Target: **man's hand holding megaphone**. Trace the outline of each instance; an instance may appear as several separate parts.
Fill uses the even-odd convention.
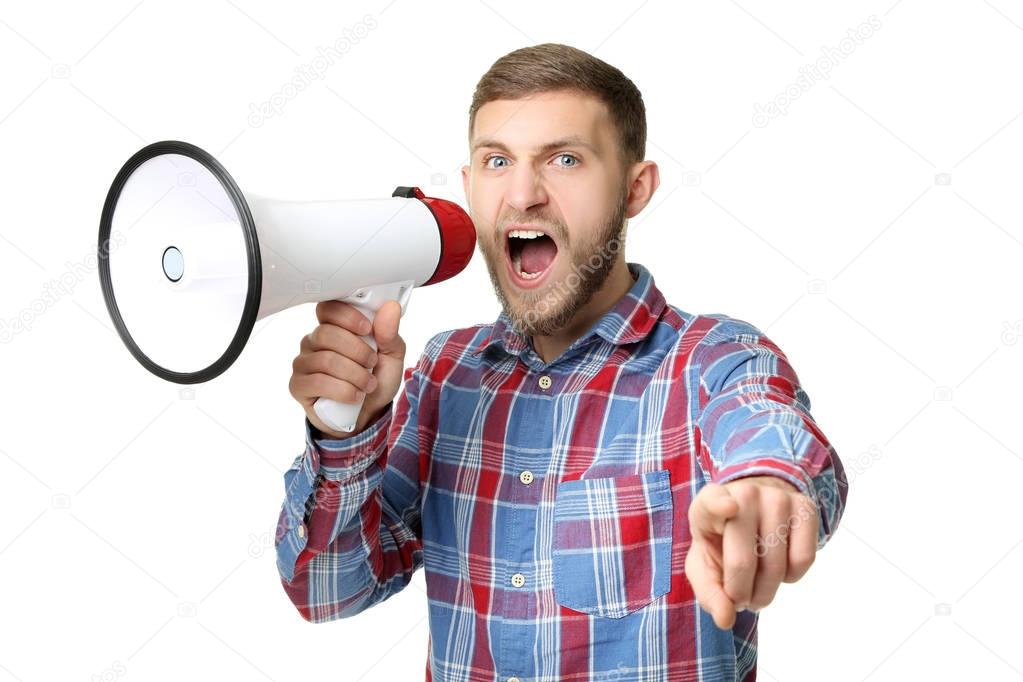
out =
[[[372,322],[354,306],[341,301],[327,300],[318,303],[315,308],[319,325],[300,341],[300,352],[293,362],[293,374],[289,384],[290,393],[302,406],[311,424],[326,436],[339,439],[357,434],[378,417],[397,395],[402,383],[406,345],[398,331],[402,306],[396,301],[385,301]],[[361,397],[360,392],[365,394],[365,399],[354,430],[348,433],[330,430],[317,416],[313,406],[319,397],[325,397],[344,403],[356,403]],[[375,352],[361,337],[371,332],[377,344]]]

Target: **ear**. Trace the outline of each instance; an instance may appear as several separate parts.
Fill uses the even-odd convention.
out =
[[[652,161],[644,161],[636,164],[630,172],[631,177],[627,205],[626,217],[631,218],[638,214],[651,200],[660,183],[659,178],[659,169],[656,163]]]
[[[467,204],[471,209],[470,184],[470,165],[462,165],[461,172],[463,184],[463,190]]]

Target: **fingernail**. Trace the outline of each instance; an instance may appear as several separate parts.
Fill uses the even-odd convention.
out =
[[[370,322],[366,320],[364,320],[361,325],[361,330],[362,328],[363,333],[367,333],[371,331],[372,330],[372,326]]]
[[[375,377],[371,376],[368,382],[367,387],[368,391],[372,391],[376,389],[378,382]]]

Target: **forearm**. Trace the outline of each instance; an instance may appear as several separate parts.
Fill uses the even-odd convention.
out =
[[[278,569],[284,590],[304,618],[316,623],[354,615],[403,589],[422,562],[419,515],[420,492],[418,475],[419,441],[417,416],[419,377],[410,367],[406,372],[405,390],[361,431],[344,439],[323,439],[306,418],[306,449],[285,475],[286,498],[279,517],[276,545]]]
[[[818,546],[822,547],[836,530],[844,510],[847,491],[846,476],[837,452],[811,416],[809,398],[783,352],[756,328],[742,321],[729,320],[724,322],[715,343],[703,348],[699,356],[702,388],[706,399],[700,413],[698,428],[701,438],[701,464],[710,480],[721,483],[747,476],[770,475],[784,479],[815,500],[819,510]]]

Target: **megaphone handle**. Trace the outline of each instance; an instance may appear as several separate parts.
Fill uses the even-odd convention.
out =
[[[401,316],[405,313],[410,294],[414,285],[414,280],[406,280],[400,282],[396,282],[362,288],[345,298],[339,300],[355,307],[367,317],[372,324],[378,310],[387,300],[397,300],[401,307]],[[338,432],[350,432],[354,430],[365,400],[365,396],[352,403],[339,402],[325,397],[319,397],[314,404],[314,410],[321,421],[331,429]],[[372,332],[361,337],[374,351],[378,348]]]

